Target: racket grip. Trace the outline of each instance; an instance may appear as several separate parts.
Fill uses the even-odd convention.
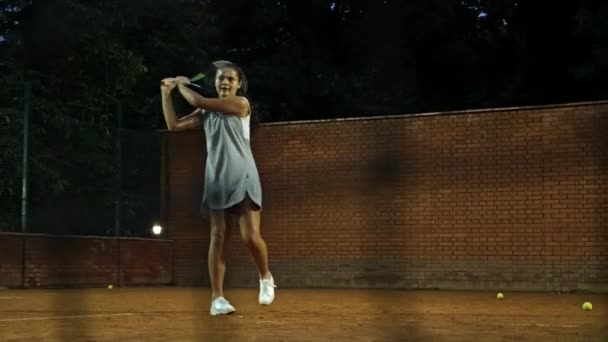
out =
[[[186,85],[191,86],[192,86],[196,88],[201,88],[201,86],[197,84],[191,83]],[[166,80],[161,80],[161,86],[165,86],[169,85],[169,82],[164,81]]]

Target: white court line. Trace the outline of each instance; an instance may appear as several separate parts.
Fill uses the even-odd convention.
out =
[[[23,318],[1,319],[0,318],[0,322],[13,322],[22,321],[43,320],[64,319],[87,318],[102,317],[123,316],[134,315],[134,313],[119,313],[117,314],[108,314],[86,315],[64,316],[35,317]]]
[[[513,323],[510,325],[527,326],[547,327],[570,328],[578,328],[578,326],[574,325],[555,325],[549,324],[531,323]]]

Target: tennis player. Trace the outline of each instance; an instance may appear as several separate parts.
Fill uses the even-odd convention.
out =
[[[223,289],[225,267],[226,215],[237,216],[242,240],[246,245],[257,267],[259,275],[259,293],[258,300],[261,305],[270,305],[275,299],[275,282],[269,270],[267,246],[260,233],[260,217],[262,206],[262,192],[259,176],[250,145],[250,122],[252,113],[247,94],[248,84],[246,76],[241,68],[232,62],[220,61],[213,64],[217,69],[214,83],[219,98],[208,98],[202,96],[188,87],[189,78],[181,76],[164,79],[161,83],[162,107],[165,120],[169,131],[176,131],[203,128],[205,133],[207,153],[203,195],[201,209],[202,217],[209,220],[211,232],[208,259],[208,268],[212,289],[210,315],[224,315],[237,311],[224,296]],[[177,120],[171,94],[176,87],[184,99],[197,109],[188,115]]]

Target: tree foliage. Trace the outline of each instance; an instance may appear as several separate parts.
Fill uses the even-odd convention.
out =
[[[489,107],[543,104],[606,99],[608,81],[608,4],[598,0],[572,2],[500,0],[469,0],[453,1],[431,0],[402,1],[324,0],[245,0],[241,1],[195,0],[88,1],[80,0],[0,0],[0,111],[1,147],[0,195],[14,197],[20,189],[23,94],[24,81],[33,82],[32,171],[42,191],[39,197],[65,193],[70,189],[80,194],[97,194],[103,189],[111,194],[118,170],[114,158],[117,102],[124,104],[126,128],[151,131],[165,127],[161,117],[158,83],[161,78],[178,74],[191,75],[207,69],[213,60],[226,59],[242,64],[250,80],[250,93],[262,121],[272,121],[379,115]],[[182,114],[189,110],[183,102],[178,102]]]

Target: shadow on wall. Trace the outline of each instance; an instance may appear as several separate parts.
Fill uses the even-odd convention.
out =
[[[363,174],[360,191],[360,197],[367,199],[365,207],[360,209],[366,216],[361,231],[365,244],[370,250],[365,253],[358,266],[357,274],[353,279],[354,283],[365,284],[371,288],[388,286],[392,288],[398,288],[411,281],[407,276],[408,271],[402,266],[408,263],[403,256],[391,253],[387,255],[383,253],[383,249],[396,250],[394,243],[403,243],[402,227],[395,222],[400,208],[400,200],[407,192],[414,179],[419,176],[414,173],[413,158],[417,143],[408,134],[409,132],[394,120],[384,120],[376,123],[376,129],[371,135],[367,135],[368,143],[378,149],[363,163]],[[409,322],[401,324],[397,316],[378,324],[381,332],[380,340],[394,341],[421,336],[418,324]],[[369,303],[384,303],[378,297],[380,293],[369,290]],[[408,306],[411,310],[416,311],[417,304],[412,302],[404,303],[393,303],[399,307]],[[378,313],[387,309],[382,305],[375,308]],[[365,125],[361,125],[362,130],[369,127]]]
[[[407,157],[403,151],[394,150],[383,151],[377,156],[376,156],[367,163],[366,179],[362,183],[368,188],[364,191],[367,193],[372,193],[377,191],[381,191],[386,188],[393,186],[401,181],[401,177],[406,173]]]

